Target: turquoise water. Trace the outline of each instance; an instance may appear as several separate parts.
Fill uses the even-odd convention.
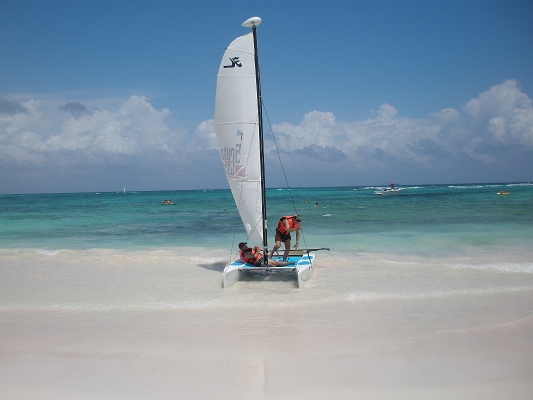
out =
[[[222,268],[238,256],[237,243],[247,238],[229,190],[8,195],[0,196],[0,310],[78,310],[200,308],[248,304],[271,305],[319,303],[380,301],[384,299],[409,299],[423,303],[428,298],[445,298],[451,305],[464,301],[464,296],[527,296],[521,314],[530,312],[530,297],[533,291],[533,185],[484,185],[407,186],[397,197],[376,196],[372,187],[269,189],[267,195],[269,222],[269,246],[273,244],[273,230],[279,216],[298,212],[302,215],[303,232],[299,248],[331,248],[317,253],[313,275],[305,290],[294,293],[294,283],[236,284],[229,291],[221,290]],[[160,205],[164,199],[171,199],[175,205]],[[481,315],[485,312],[475,309],[472,315]],[[508,191],[509,195],[497,195],[500,190]]]
[[[303,220],[303,243],[309,247],[328,247],[337,252],[382,252],[404,254],[462,254],[473,248],[494,251],[526,248],[533,243],[533,186],[528,184],[476,184],[462,185],[408,186],[398,196],[374,196],[374,188],[364,187],[267,189],[267,198],[270,236],[269,245],[273,244],[273,229],[279,216],[299,212]],[[113,249],[148,249],[172,247],[213,247],[223,249],[245,239],[242,225],[229,190],[207,190],[201,191],[130,192],[16,195],[0,195],[0,249],[34,248],[51,250],[104,248]],[[175,205],[160,205],[163,199],[171,199]],[[499,190],[508,191],[509,195],[496,195]]]

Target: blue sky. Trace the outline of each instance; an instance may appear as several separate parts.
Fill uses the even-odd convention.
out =
[[[281,151],[280,156],[291,186],[332,186],[379,185],[387,180],[410,184],[533,181],[533,3],[524,1],[224,1],[49,1],[0,0],[0,193],[25,193],[93,191],[227,188],[214,138],[213,119],[216,74],[225,47],[236,37],[248,32],[240,23],[254,15],[264,19],[258,30],[263,95],[269,124]],[[285,186],[269,132],[267,136],[267,187]]]

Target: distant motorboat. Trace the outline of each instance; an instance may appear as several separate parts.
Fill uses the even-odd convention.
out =
[[[509,192],[506,192],[502,190],[500,190],[500,191],[496,193],[499,195],[509,195]]]
[[[400,193],[402,189],[400,186],[395,183],[391,183],[386,186],[388,187],[384,187],[380,190],[374,191],[375,196],[376,195],[396,195]]]

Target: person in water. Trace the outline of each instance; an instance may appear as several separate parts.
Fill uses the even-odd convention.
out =
[[[269,258],[272,258],[273,253],[279,249],[282,241],[284,243],[285,247],[283,258],[283,262],[287,259],[291,246],[291,232],[296,232],[296,242],[293,249],[298,249],[299,240],[300,234],[301,222],[301,218],[299,214],[295,214],[292,216],[285,216],[281,217],[277,224],[275,238],[276,243],[273,248]]]
[[[240,250],[239,257],[245,262],[253,265],[257,267],[263,267],[263,255],[259,247],[255,245],[252,249],[248,247],[246,242],[242,242],[238,245]],[[268,266],[275,267],[288,266],[286,265],[294,264],[294,262],[276,261],[268,258]]]

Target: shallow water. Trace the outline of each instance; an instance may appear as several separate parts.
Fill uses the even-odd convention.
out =
[[[452,252],[463,252],[466,246],[522,246],[533,239],[531,224],[533,220],[533,186],[528,184],[510,185],[475,185],[461,186],[449,185],[406,187],[399,196],[374,196],[374,188],[359,187],[329,188],[307,188],[287,190],[269,189],[267,195],[270,243],[278,216],[299,212],[303,217],[304,240],[308,247],[332,247],[337,251],[401,252],[405,254],[417,254],[440,250],[445,254]],[[206,191],[140,192],[10,195],[0,195],[0,248],[80,249],[99,248],[126,249],[194,246],[228,249],[235,240],[241,241],[244,231],[229,190]],[[160,205],[163,199],[171,199],[175,205]],[[502,196],[495,194],[500,190],[510,191],[510,195]]]

